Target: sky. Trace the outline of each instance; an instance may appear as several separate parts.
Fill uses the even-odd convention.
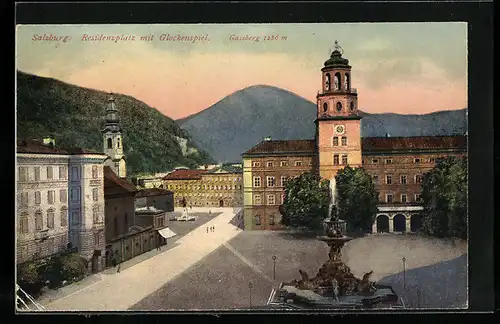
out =
[[[424,114],[435,111],[467,108],[467,23],[444,23],[258,24],[94,25],[18,25],[16,41],[16,68],[21,71],[45,77],[49,77],[80,86],[133,96],[174,119],[182,118],[205,109],[238,90],[254,85],[269,85],[283,88],[314,102],[321,85],[321,69],[337,39],[352,67],[352,87],[357,89],[360,110],[370,113]],[[161,35],[190,37],[194,40],[160,40]],[[94,40],[100,35],[109,36],[109,40]],[[152,40],[140,39],[153,34]],[[54,40],[40,40],[44,35]],[[252,40],[238,40],[246,36]]]

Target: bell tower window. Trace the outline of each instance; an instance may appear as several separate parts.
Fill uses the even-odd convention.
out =
[[[108,149],[112,149],[112,140],[113,139],[109,138],[107,140],[107,147]]]
[[[334,79],[335,89],[336,90],[340,90],[341,88],[341,76],[340,72],[337,72],[335,75]]]
[[[330,90],[331,78],[330,74],[328,72],[326,75],[325,86],[325,90],[328,91]]]
[[[350,110],[353,111],[355,110],[355,105],[354,101],[351,101],[350,104]]]
[[[342,103],[341,102],[337,102],[336,107],[338,112],[341,112],[342,110]]]
[[[347,92],[350,88],[350,80],[349,73],[345,73],[344,78],[345,79],[344,84],[345,89]]]
[[[328,104],[325,102],[323,105],[323,111],[326,112],[328,111]]]

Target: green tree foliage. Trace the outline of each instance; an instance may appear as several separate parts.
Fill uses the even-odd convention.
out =
[[[28,284],[35,284],[41,281],[40,271],[39,270],[40,266],[34,263],[34,262],[30,262],[21,265],[17,267],[17,277],[18,281]]]
[[[70,254],[64,255],[60,257],[58,266],[60,267],[60,272],[62,280],[72,280],[83,277],[87,271],[87,267],[86,260],[76,253],[72,253]]]
[[[371,177],[363,168],[354,168],[347,166],[338,172],[336,177],[338,206],[337,214],[339,218],[346,221],[348,231],[359,230],[357,229],[369,230],[373,223],[377,213],[378,195]]]
[[[297,177],[290,179],[285,182],[285,200],[280,209],[282,216],[281,223],[288,227],[294,228],[316,230],[322,228],[322,221],[327,217],[329,202],[329,181],[321,179],[318,175],[310,173],[304,173]]]
[[[52,79],[35,76],[18,71],[17,76],[17,133],[19,138],[35,138],[39,139],[48,135],[53,135],[56,140],[56,146],[67,147],[80,147],[103,152],[103,142],[101,132],[104,126],[104,118],[106,105],[109,94],[104,92],[80,87]],[[197,148],[186,133],[171,119],[165,116],[157,110],[130,96],[115,94],[116,104],[118,109],[122,127],[124,150],[127,160],[128,175],[132,175],[139,172],[152,172],[169,170],[178,165],[184,165],[188,167],[195,167],[201,164],[210,164],[214,161],[208,154],[200,149],[184,156],[177,140],[178,137],[188,139],[187,145],[191,148]]]
[[[467,194],[468,190],[467,179],[467,158],[447,157],[438,160],[435,167],[425,174],[422,183],[422,198],[424,209],[422,216],[422,231],[429,235],[439,237],[455,237],[465,239],[467,238]]]

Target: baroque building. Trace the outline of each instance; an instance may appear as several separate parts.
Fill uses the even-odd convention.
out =
[[[69,247],[76,248],[79,254],[87,260],[89,265],[89,270],[98,271],[103,267],[101,252],[104,248],[104,201],[103,164],[106,157],[103,153],[77,148],[56,148],[54,139],[43,141],[17,139],[17,146],[17,256],[16,263],[20,263],[45,258],[64,251]]]
[[[420,227],[420,212],[423,208],[420,199],[421,190],[420,185],[424,173],[433,168],[438,158],[448,156],[464,156],[467,152],[467,135],[420,137],[369,137],[361,137],[361,123],[362,117],[358,110],[358,91],[350,85],[353,79],[351,67],[340,46],[335,41],[335,48],[321,70],[322,88],[317,95],[317,113],[315,138],[310,140],[273,141],[268,138],[242,154],[244,171],[244,229],[281,229],[279,207],[283,202],[284,189],[280,182],[291,176],[296,176],[303,172],[313,172],[330,181],[344,166],[362,167],[372,175],[375,187],[379,194],[378,212],[372,228],[372,232],[394,232],[417,231]]]

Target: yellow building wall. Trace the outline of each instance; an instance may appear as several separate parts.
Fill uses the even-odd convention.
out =
[[[248,158],[244,158],[243,161],[243,203],[244,211],[243,209],[244,217],[244,230],[252,230],[252,206],[253,202],[252,191],[252,159]]]

